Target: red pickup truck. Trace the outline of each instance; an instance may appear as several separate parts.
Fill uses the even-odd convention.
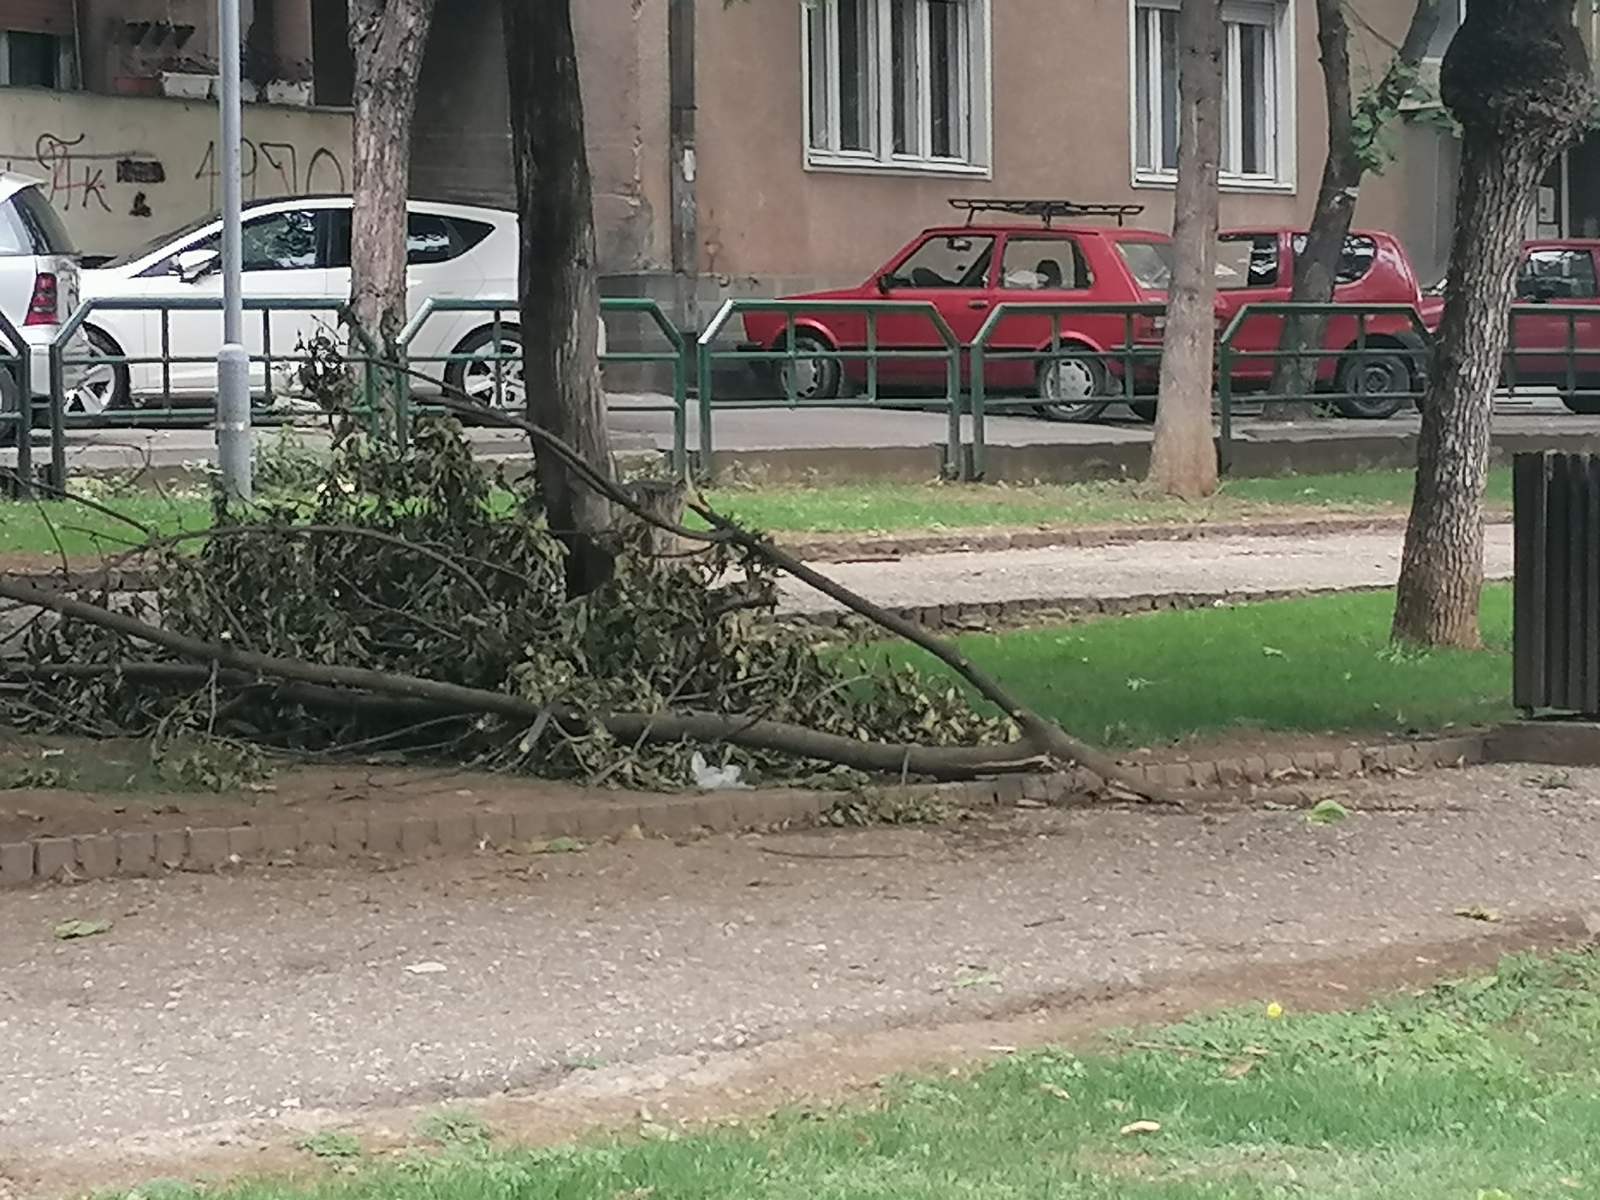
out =
[[[1515,303],[1522,307],[1512,315],[1508,368],[1502,374],[1502,383],[1557,388],[1568,410],[1582,414],[1600,414],[1600,313],[1572,309],[1600,309],[1600,239],[1551,239],[1526,242],[1517,276]],[[1424,298],[1423,317],[1429,329],[1436,331],[1444,308],[1443,294],[1431,294]]]

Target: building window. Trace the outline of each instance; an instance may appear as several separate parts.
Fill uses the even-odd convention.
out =
[[[962,173],[985,172],[989,161],[989,98],[988,65],[989,0],[806,0],[803,7],[806,78],[806,147],[809,166],[928,170]]]
[[[1293,185],[1294,81],[1292,5],[1278,0],[1251,2],[1238,1],[1223,4],[1223,117],[1221,175],[1227,185],[1284,187]],[[1176,177],[1178,143],[1178,8],[1176,0],[1132,0],[1133,113],[1135,182],[1168,184]]]
[[[72,87],[72,64],[71,43],[66,39],[49,34],[14,30],[0,30],[0,86],[34,87],[56,89]]]

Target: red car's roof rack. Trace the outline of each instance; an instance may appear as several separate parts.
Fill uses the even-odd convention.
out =
[[[1056,218],[1083,217],[1114,217],[1120,227],[1126,218],[1144,213],[1144,206],[1133,204],[1085,204],[1063,199],[952,198],[948,201],[951,207],[967,213],[967,224],[971,225],[980,213],[999,213],[1040,219],[1047,228]]]

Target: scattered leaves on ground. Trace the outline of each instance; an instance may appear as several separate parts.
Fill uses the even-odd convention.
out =
[[[329,1130],[310,1135],[297,1143],[297,1148],[317,1158],[327,1160],[350,1160],[358,1158],[363,1154],[359,1139],[347,1132]]]
[[[62,922],[56,925],[53,932],[56,939],[65,941],[87,938],[108,933],[113,927],[113,921],[104,919],[75,919]]]
[[[1324,826],[1337,824],[1349,818],[1351,813],[1345,806],[1332,799],[1325,799],[1314,806],[1307,813],[1306,819],[1310,824]]]

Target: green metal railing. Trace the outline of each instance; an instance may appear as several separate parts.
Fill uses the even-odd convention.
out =
[[[942,469],[946,477],[958,477],[961,471],[962,345],[933,302],[919,301],[728,299],[697,339],[697,368],[700,472],[709,478],[713,468],[713,412],[719,408],[828,408],[867,409],[881,407],[880,385],[883,363],[909,360],[943,364],[948,431]],[[842,378],[848,364],[861,364],[865,371],[865,395],[810,398],[798,395],[795,368],[801,362],[838,361]],[[796,320],[814,314],[857,315],[865,319],[865,345],[846,349],[824,350],[796,346],[797,334],[808,330]],[[784,389],[782,396],[718,399],[715,394],[715,369],[720,363],[771,364]],[[750,314],[775,314],[784,317],[784,332],[774,347],[725,349],[714,344],[735,318]],[[925,318],[940,344],[924,348],[882,348],[878,326],[885,314]]]
[[[1,490],[14,490],[19,499],[31,498],[34,482],[32,455],[32,440],[34,401],[32,385],[32,350],[17,328],[4,314],[0,314],[0,371],[8,375],[9,379],[0,379],[0,447],[10,442],[15,444],[17,457],[14,488]]]
[[[1244,304],[1217,337],[1216,388],[1220,422],[1219,459],[1222,470],[1228,471],[1232,457],[1234,407],[1240,381],[1236,376],[1241,362],[1264,361],[1273,365],[1286,360],[1313,362],[1314,377],[1325,360],[1335,360],[1335,389],[1313,391],[1317,402],[1336,403],[1345,400],[1365,401],[1377,394],[1360,388],[1353,390],[1342,388],[1343,364],[1404,356],[1410,369],[1407,389],[1382,393],[1395,400],[1420,402],[1434,342],[1415,307],[1404,304],[1351,304],[1299,302],[1264,302]],[[1295,318],[1311,318],[1314,323],[1340,318],[1356,320],[1355,342],[1344,348],[1328,348],[1319,323],[1313,345],[1283,349],[1282,328],[1274,331],[1270,348],[1241,349],[1235,344],[1248,322],[1284,317],[1284,328]],[[1275,393],[1268,389],[1249,391],[1251,403],[1296,402],[1312,398],[1304,393]],[[1403,333],[1387,330],[1369,334],[1371,322],[1388,318],[1404,321]],[[1368,341],[1372,337],[1384,339],[1375,345]]]
[[[518,301],[429,297],[404,328],[398,341],[405,365],[400,419],[403,431],[408,429],[410,416],[414,410],[412,382],[419,364],[432,364],[447,369],[454,364],[487,363],[493,365],[492,398],[494,408],[505,405],[509,387],[515,387],[521,372],[522,349],[515,338],[502,350],[502,328],[516,326],[519,319]],[[654,351],[609,351],[600,358],[605,365],[624,364],[670,366],[673,384],[669,402],[660,404],[629,405],[629,412],[669,413],[673,420],[673,470],[681,475],[687,468],[687,446],[688,342],[653,299],[632,297],[606,297],[600,301],[602,316],[631,314],[647,317],[666,341],[666,348]],[[491,314],[492,343],[482,351],[418,356],[411,349],[427,323],[442,314]]]
[[[1510,309],[1507,348],[1502,361],[1501,389],[1514,395],[1520,386],[1554,387],[1572,412],[1600,415],[1600,303],[1576,304],[1537,302],[1519,302]],[[1542,322],[1560,321],[1560,335],[1554,344],[1530,346],[1520,334],[1525,333],[1524,321],[1530,319]],[[1554,375],[1547,371],[1528,372],[1517,363],[1534,357],[1542,359],[1560,358],[1559,372]],[[1578,343],[1579,324],[1585,321],[1590,323],[1591,348],[1581,348]],[[1587,370],[1580,369],[1580,360],[1587,360]]]
[[[52,479],[59,486],[65,478],[65,431],[71,428],[135,426],[157,428],[194,428],[214,420],[214,387],[174,389],[173,367],[193,366],[215,370],[215,354],[173,354],[171,325],[173,313],[218,312],[217,336],[220,343],[222,297],[176,296],[96,298],[84,301],[59,328],[49,348]],[[325,331],[337,343],[342,360],[361,366],[361,401],[356,411],[370,419],[376,410],[374,370],[383,366],[374,345],[343,302],[314,297],[244,298],[245,311],[261,315],[261,349],[248,355],[250,363],[262,365],[262,382],[252,386],[253,397],[266,403],[253,405],[252,423],[266,425],[279,423],[294,416],[278,410],[274,368],[307,364],[319,358],[301,341],[287,349],[273,347],[272,315],[284,313],[322,313],[334,318]],[[77,351],[70,345],[95,312],[130,312],[159,314],[159,352],[154,354],[107,354],[99,350]],[[72,410],[74,392],[67,380],[77,370],[121,366],[129,372],[130,402],[127,408],[94,412]],[[141,391],[134,386],[133,368],[160,366],[160,392]],[[339,328],[352,330],[363,352],[352,357]],[[193,402],[178,403],[186,390]]]
[[[1138,395],[1142,366],[1159,366],[1162,352],[1159,336],[1141,344],[1138,336],[1147,329],[1153,333],[1167,306],[1147,303],[1103,304],[1005,302],[995,307],[971,343],[971,442],[963,475],[971,480],[983,479],[985,470],[990,365],[1010,361],[1057,363],[1070,359],[1091,361],[1100,364],[1103,384],[1109,385],[1110,367],[1117,367],[1117,390],[1105,386],[1094,395],[1083,397],[1081,403],[1133,403]],[[993,339],[1008,319],[1048,317],[1051,322],[1050,341],[1044,346],[995,349]],[[1086,336],[1083,322],[1100,317],[1121,321],[1120,344],[1108,345]],[[1042,395],[1031,398],[1036,402],[1045,399]]]

